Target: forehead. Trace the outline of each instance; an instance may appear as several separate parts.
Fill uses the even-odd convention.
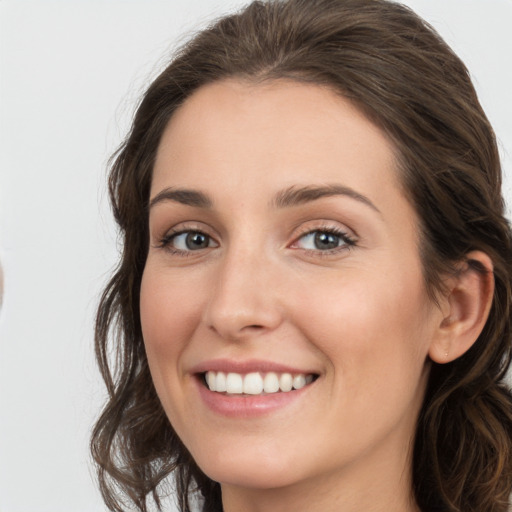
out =
[[[338,183],[376,195],[390,187],[399,188],[396,169],[395,148],[387,136],[349,101],[326,87],[283,80],[255,84],[233,80],[227,80],[204,86],[197,91],[176,111],[163,134],[155,163],[152,187],[152,196],[163,188],[176,185],[188,187],[211,187],[218,183],[236,185],[250,193],[266,183],[276,188],[317,183]]]

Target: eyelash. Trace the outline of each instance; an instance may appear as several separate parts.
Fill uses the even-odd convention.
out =
[[[341,245],[335,248],[323,250],[319,249],[302,249],[305,253],[319,257],[326,257],[338,254],[343,251],[350,250],[357,245],[357,240],[347,232],[331,226],[325,226],[317,228],[304,230],[295,240],[292,244],[292,247],[297,244],[300,240],[309,235],[312,235],[316,233],[322,234],[333,235],[340,239]]]
[[[191,256],[194,251],[192,250],[183,250],[172,246],[172,241],[181,235],[189,233],[190,234],[198,234],[207,237],[210,242],[213,238],[209,235],[200,229],[187,228],[185,229],[175,230],[177,231],[172,230],[166,233],[165,236],[161,238],[156,248],[164,249],[174,255],[185,257]]]
[[[346,232],[340,229],[329,226],[304,230],[292,243],[289,247],[292,247],[305,237],[317,233],[332,235],[339,238],[342,243],[341,246],[330,249],[323,250],[319,249],[300,249],[309,255],[313,255],[317,257],[327,257],[338,253],[342,251],[350,250],[357,245],[357,240]],[[199,229],[188,228],[167,232],[165,236],[161,238],[156,247],[166,250],[174,255],[185,257],[190,257],[195,250],[182,250],[172,246],[172,242],[179,236],[185,234],[196,234],[205,236],[210,241],[214,240],[211,236]]]

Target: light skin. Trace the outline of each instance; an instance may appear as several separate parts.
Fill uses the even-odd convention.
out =
[[[447,291],[434,306],[425,289],[419,252],[417,216],[400,187],[392,142],[344,98],[323,87],[278,80],[256,85],[230,80],[202,87],[175,113],[163,135],[156,160],[151,189],[150,246],[141,286],[141,319],[146,350],[155,387],[171,423],[201,469],[221,485],[225,512],[304,511],[343,512],[418,511],[411,492],[411,444],[429,373],[430,360],[445,363],[463,354],[472,344],[485,323],[492,294],[492,274],[480,275],[461,263],[461,273],[445,279]],[[262,361],[288,365],[315,375],[315,380],[290,401],[264,414],[229,416],[207,406],[199,390],[204,384],[194,368],[219,359],[230,362]],[[493,265],[485,254],[478,252],[469,254],[491,271]]]

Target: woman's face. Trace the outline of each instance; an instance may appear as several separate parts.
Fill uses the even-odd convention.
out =
[[[149,365],[158,394],[172,425],[202,470],[210,477],[227,487],[264,488],[358,476],[392,478],[397,472],[402,479],[428,372],[427,353],[440,321],[440,313],[427,298],[418,249],[418,221],[399,184],[392,143],[351,104],[323,87],[282,81],[253,85],[227,80],[200,88],[175,114],[164,133],[157,156],[151,190],[150,246],[141,288],[141,321]],[[209,390],[207,380],[220,391]]]

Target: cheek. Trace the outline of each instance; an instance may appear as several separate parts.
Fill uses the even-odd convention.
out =
[[[428,313],[429,303],[423,284],[421,269],[414,272],[395,271],[395,275],[384,272],[354,273],[354,277],[346,277],[342,280],[334,280],[320,292],[319,288],[296,308],[301,311],[301,323],[309,338],[316,341],[318,348],[327,355],[333,370],[356,390],[371,385],[382,386],[384,379],[393,381],[396,386],[410,386],[414,378],[418,380],[426,359],[431,336],[431,324]]]
[[[140,310],[142,331],[150,368],[156,382],[158,373],[167,372],[167,379],[171,374],[171,370],[176,372],[180,355],[183,351],[197,326],[201,311],[201,305],[197,303],[201,295],[192,283],[182,283],[168,275],[166,271],[147,265],[142,278],[140,298]]]

